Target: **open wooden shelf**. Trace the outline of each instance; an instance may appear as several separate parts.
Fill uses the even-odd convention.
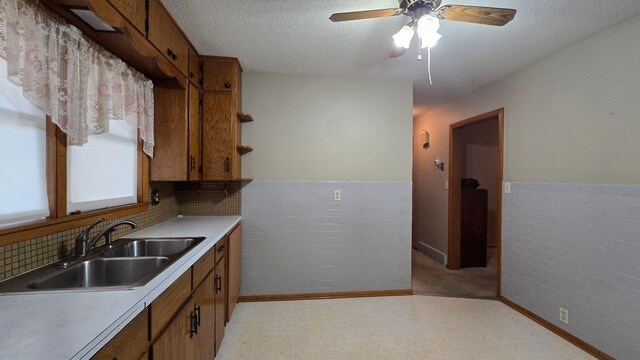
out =
[[[254,150],[251,146],[245,145],[237,145],[236,147],[240,154],[243,155],[248,153]]]
[[[240,113],[237,113],[238,119],[239,119],[241,123],[253,122],[254,120],[250,114],[242,112],[238,112]]]

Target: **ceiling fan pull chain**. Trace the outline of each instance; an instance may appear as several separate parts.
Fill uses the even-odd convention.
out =
[[[431,73],[431,48],[429,47],[427,48],[428,54],[428,76],[430,84],[433,85]]]

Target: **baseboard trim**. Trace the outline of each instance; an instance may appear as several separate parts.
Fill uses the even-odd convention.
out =
[[[370,297],[401,296],[413,295],[412,289],[400,289],[398,290],[363,291],[345,292],[319,293],[293,294],[271,295],[262,295],[240,296],[238,300],[240,302],[255,302],[278,301],[304,300],[321,299],[351,298]]]
[[[591,345],[571,334],[565,330],[551,323],[521,306],[502,296],[499,297],[501,302],[541,325],[551,331],[593,356],[602,360],[615,360],[614,358],[599,350]]]

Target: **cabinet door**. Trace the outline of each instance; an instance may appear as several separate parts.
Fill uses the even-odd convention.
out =
[[[194,359],[208,360],[212,360],[215,355],[215,277],[212,271],[200,286],[194,293],[193,300],[199,324],[197,335],[193,337],[194,343],[193,343],[195,354]]]
[[[189,70],[188,77],[191,82],[196,86],[200,86],[201,75],[200,68],[200,62],[199,57],[197,53],[193,47],[189,47]]]
[[[137,360],[141,358],[142,354],[148,350],[148,311],[146,309],[133,320],[96,354],[92,358],[92,360],[110,360],[114,359],[123,360]]]
[[[200,175],[202,167],[202,163],[201,154],[202,150],[201,145],[202,125],[200,107],[200,93],[198,88],[194,85],[190,83],[189,88],[189,168],[189,181],[200,180]]]
[[[169,89],[156,86],[154,90],[155,104],[155,121],[154,134],[155,140],[154,155],[150,163],[150,175],[152,181],[188,181],[188,174],[187,170],[189,138],[188,121],[188,91],[181,89]]]
[[[159,0],[150,0],[149,5],[149,25],[148,38],[163,55],[168,59],[186,76],[188,72],[188,60],[189,44],[178,27],[169,14],[164,8]]]
[[[237,65],[231,60],[223,60],[212,61],[214,60],[205,60],[203,63],[203,90],[220,91],[231,91],[237,89],[237,71],[238,73]]]
[[[224,336],[225,322],[225,315],[226,311],[225,307],[226,295],[226,268],[225,257],[216,265],[214,272],[215,276],[215,328],[215,346],[216,352],[218,352]]]
[[[193,336],[195,336],[195,321],[196,317],[193,300],[190,300],[180,311],[152,346],[152,355],[154,360],[196,359],[194,356]]]
[[[188,298],[191,292],[191,272],[187,271],[182,275],[168,288],[153,301],[150,307],[151,317],[151,327],[150,325],[152,341],[160,334],[162,330],[171,320]]]
[[[240,294],[241,278],[241,225],[239,225],[230,233],[228,240],[228,251],[227,255],[228,263],[228,272],[227,276],[228,280],[227,321],[227,322],[231,320],[232,314]]]
[[[237,152],[235,149],[235,121],[236,115],[234,111],[234,100],[231,92],[203,92],[203,180],[230,180],[233,178],[232,173],[232,168],[234,160],[234,156]]]
[[[145,0],[109,0],[110,3],[130,22],[134,25],[137,30],[146,35],[145,27],[146,17],[146,11]]]

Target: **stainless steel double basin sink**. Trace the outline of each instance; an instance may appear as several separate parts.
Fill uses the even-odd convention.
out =
[[[11,292],[45,290],[123,288],[132,288],[144,285],[152,279],[168,266],[198,244],[205,238],[158,238],[136,239],[122,239],[115,242],[111,248],[99,248],[91,255],[78,259],[68,259],[67,266],[61,269],[60,264],[54,264],[43,267],[4,282],[0,284],[0,292]]]

